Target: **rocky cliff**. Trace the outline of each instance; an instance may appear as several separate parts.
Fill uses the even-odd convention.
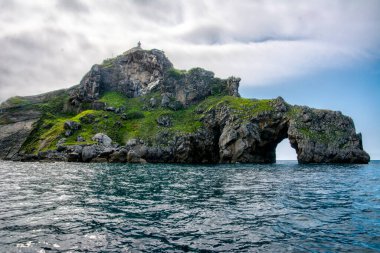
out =
[[[77,86],[67,89],[29,97],[13,97],[3,103],[0,108],[0,158],[25,161],[34,160],[48,160],[86,162],[145,162],[192,163],[272,163],[276,161],[275,147],[285,138],[289,138],[291,145],[296,151],[299,163],[368,163],[370,157],[363,149],[361,135],[356,133],[353,121],[339,112],[289,105],[281,98],[262,100],[240,98],[238,91],[240,79],[235,77],[224,79],[216,78],[212,72],[199,68],[195,68],[188,71],[175,69],[161,50],[146,50],[136,47],[115,58],[106,60],[101,64],[94,65]]]

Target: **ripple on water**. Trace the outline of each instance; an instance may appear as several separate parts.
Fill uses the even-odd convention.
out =
[[[161,164],[157,165],[45,163],[22,163],[0,162],[0,252],[61,252],[76,251],[97,252],[101,251],[126,252],[149,252],[153,251],[172,252],[191,251],[240,252],[380,252],[380,162],[372,162],[368,165],[299,165],[294,162],[284,162],[272,165],[223,165],[213,166],[173,165]]]

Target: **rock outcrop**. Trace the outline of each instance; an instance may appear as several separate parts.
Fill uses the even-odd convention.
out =
[[[311,109],[307,107],[294,107],[296,112],[289,121],[288,134],[291,146],[296,149],[298,160],[303,163],[361,163],[369,161],[369,155],[363,149],[361,134],[356,134],[354,124],[351,118],[345,116],[340,112],[336,112],[332,111]]]
[[[235,96],[239,96],[238,90],[240,78],[231,77],[226,80],[219,79],[214,77],[214,73],[200,68],[194,68],[189,71],[185,71],[174,69],[172,64],[162,51],[156,49],[150,50],[144,50],[140,47],[136,47],[115,58],[106,60],[101,64],[94,65],[81,81],[78,88],[72,92],[70,100],[71,105],[78,106],[84,102],[93,102],[100,98],[101,94],[107,91],[116,91],[130,98],[142,96],[157,91],[164,95],[161,103],[166,106],[173,106],[170,102],[176,101],[180,103],[184,106],[198,102],[206,97],[215,93]]]
[[[225,79],[216,78],[212,72],[199,68],[195,68],[188,71],[174,69],[172,64],[161,50],[146,50],[136,47],[115,58],[106,60],[102,64],[94,65],[77,86],[68,89],[30,97],[17,97],[9,99],[0,106],[0,158],[25,161],[41,160],[78,162],[183,163],[272,163],[276,161],[276,146],[287,137],[297,154],[299,163],[368,163],[370,158],[363,148],[361,133],[357,134],[352,119],[339,112],[290,105],[281,98],[262,100],[240,98],[238,90],[240,78],[232,77]]]
[[[170,62],[162,51],[154,49],[148,51],[136,47],[113,59],[107,59],[100,65],[96,64],[91,69],[83,78],[80,83],[79,88],[72,94],[71,103],[76,105],[84,101],[91,102],[99,98],[101,93],[110,90],[119,92],[131,98],[147,94],[153,90],[157,90],[160,85],[167,70],[173,67],[172,63]]]

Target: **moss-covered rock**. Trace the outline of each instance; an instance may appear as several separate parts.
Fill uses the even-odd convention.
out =
[[[363,149],[360,134],[356,134],[353,121],[348,117],[336,112],[289,105],[280,97],[273,99],[254,99],[240,98],[238,91],[240,79],[235,77],[224,79],[216,78],[212,72],[199,68],[193,68],[188,71],[175,69],[162,51],[134,48],[121,55],[94,66],[84,77],[79,85],[66,90],[62,90],[31,97],[18,97],[10,98],[0,106],[0,158],[28,160],[42,160],[110,162],[165,162],[188,163],[224,163],[247,162],[271,163],[276,161],[275,152],[277,144],[287,137],[296,150],[299,162],[305,163],[316,162],[334,162],[365,163],[369,161],[369,156]]]

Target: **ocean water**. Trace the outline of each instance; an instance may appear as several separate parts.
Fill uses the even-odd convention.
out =
[[[376,161],[366,165],[299,165],[294,161],[285,161],[270,165],[239,164],[210,166],[192,165],[147,164],[143,165],[119,164],[27,163],[2,162],[0,164],[0,252],[380,252],[380,162]]]

